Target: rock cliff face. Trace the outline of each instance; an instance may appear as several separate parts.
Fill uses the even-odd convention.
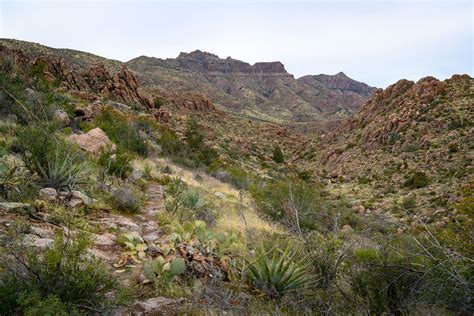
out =
[[[341,119],[358,110],[375,89],[364,84],[351,79],[342,73],[332,76],[327,75],[307,76],[297,79],[286,71],[284,65],[280,62],[259,62],[254,65],[228,57],[224,60],[213,54],[197,50],[190,53],[182,53],[175,59],[162,59],[143,56],[133,59],[125,64],[136,73],[138,78],[145,86],[162,91],[197,92],[207,95],[212,102],[229,111],[274,122],[310,122],[323,123]]]
[[[389,160],[409,160],[412,168],[416,166],[421,170],[431,170],[435,172],[454,169],[474,163],[472,154],[469,154],[469,144],[473,143],[472,128],[474,97],[474,79],[466,75],[454,75],[451,79],[440,81],[432,77],[421,78],[417,83],[403,79],[383,90],[379,88],[358,113],[346,120],[326,137],[322,163],[337,174],[362,174],[369,165],[375,169],[379,164],[381,169],[389,165]],[[459,154],[452,155],[453,151]]]
[[[100,96],[129,104],[133,104],[147,108],[154,107],[150,97],[140,86],[134,75],[128,70],[126,66],[121,65],[119,69],[115,74],[111,74],[102,63],[95,63],[91,64],[74,62],[75,61],[60,55],[44,53],[37,50],[31,50],[12,48],[0,43],[0,59],[5,60],[10,60],[14,65],[24,71],[29,71],[32,67],[43,74],[46,80],[54,82],[67,91],[84,99],[93,100]]]

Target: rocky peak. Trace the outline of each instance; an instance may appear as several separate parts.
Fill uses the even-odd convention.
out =
[[[367,85],[367,84],[353,80],[344,73],[340,72],[335,75],[328,75],[324,74],[316,75],[310,75],[299,78],[298,80],[307,84],[314,86],[318,85],[322,85],[330,89],[344,91],[353,92],[365,95],[366,96],[370,96],[375,89],[375,88]]]
[[[281,62],[277,61],[275,62],[260,62],[253,64],[253,68],[256,73],[281,73],[288,74],[284,66]]]
[[[203,60],[211,58],[219,58],[217,55],[207,52],[202,51],[198,49],[189,53],[183,52],[181,52],[177,58],[178,59],[192,59]]]

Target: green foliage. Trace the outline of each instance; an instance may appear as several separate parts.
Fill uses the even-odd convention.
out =
[[[359,248],[354,250],[354,261],[350,262],[349,282],[358,304],[365,306],[370,314],[404,314],[416,312],[419,307],[435,305],[439,308],[462,313],[472,311],[472,307],[470,295],[473,275],[466,258],[454,256],[436,240],[431,238],[408,237],[389,240],[377,249],[373,248]]]
[[[170,181],[166,187],[167,196],[165,202],[165,207],[168,212],[178,218],[180,222],[183,222],[191,219],[195,217],[207,208],[207,204],[205,201],[197,191],[188,187],[186,183],[179,178],[175,178]]]
[[[132,170],[131,162],[133,157],[127,152],[122,149],[118,149],[115,153],[108,151],[102,152],[98,160],[98,164],[103,167],[104,167],[107,173],[123,179],[125,179]]]
[[[56,316],[81,315],[74,307],[69,307],[60,300],[57,296],[53,295],[48,296],[47,298],[43,299],[36,293],[29,293],[31,294],[24,295],[21,299],[21,306],[25,309],[24,314],[26,316],[55,315]]]
[[[422,188],[430,184],[431,183],[431,179],[429,177],[425,172],[421,171],[414,171],[406,180],[403,185],[411,189],[415,189]]]
[[[343,251],[344,241],[336,236],[331,234],[326,236],[318,234],[312,234],[307,237],[305,247],[308,259],[315,274],[318,278],[318,288],[327,289],[335,282],[342,264],[346,253]]]
[[[273,150],[273,160],[277,163],[283,163],[284,161],[284,157],[283,153],[281,149],[278,145],[276,145]]]
[[[154,107],[157,109],[159,109],[164,105],[165,101],[160,97],[156,97],[154,100]]]
[[[64,236],[62,232],[58,231],[53,245],[42,251],[35,249],[26,249],[19,243],[3,248],[1,253],[0,268],[0,293],[2,297],[0,308],[1,315],[11,315],[21,311],[31,315],[57,312],[61,315],[65,311],[72,313],[78,308],[86,308],[99,309],[107,302],[106,295],[113,287],[114,283],[99,260],[90,257],[87,253],[87,248],[90,244],[88,237],[83,233],[75,234],[74,238]],[[49,302],[48,306],[45,302]]]
[[[210,166],[217,158],[217,152],[212,148],[208,146],[205,142],[206,137],[199,126],[196,121],[191,119],[188,123],[185,133],[186,138],[184,142],[178,138],[176,134],[172,131],[167,129],[163,130],[157,141],[160,145],[164,155],[168,155],[176,162],[189,167]]]
[[[22,181],[22,176],[19,174],[17,166],[14,164],[9,164],[5,161],[0,161],[0,196],[5,200],[9,200],[10,193],[13,191],[18,193],[20,190],[19,188]]]
[[[134,152],[142,156],[148,156],[149,148],[146,138],[140,134],[140,130],[137,123],[132,121],[125,115],[109,107],[101,111],[103,112],[96,118],[97,125],[106,132],[109,137],[121,148]]]
[[[36,173],[41,179],[40,181],[43,186],[50,187],[60,190],[72,190],[81,187],[87,183],[86,178],[83,174],[84,163],[78,151],[72,146],[54,135],[54,126],[50,125],[45,125],[37,127],[25,127],[17,132],[19,150],[23,157],[27,167],[32,173]]]
[[[269,298],[278,299],[291,292],[298,291],[307,286],[313,281],[305,275],[307,268],[303,263],[303,261],[295,262],[293,260],[295,253],[289,250],[288,246],[284,251],[276,248],[271,251],[262,250],[255,261],[249,263],[245,271],[246,280],[251,286],[267,295]]]
[[[174,276],[180,275],[185,273],[187,268],[184,259],[180,258],[174,258],[170,263],[170,267],[169,271],[171,275],[176,275]]]
[[[278,181],[273,181],[259,187],[253,186],[251,192],[259,210],[271,218],[282,222],[290,229],[296,233],[300,233],[300,229],[315,229],[318,223],[319,228],[325,230],[330,229],[333,222],[325,207],[325,202],[321,194],[320,188],[316,185],[311,185],[297,178],[288,178]]]
[[[408,196],[403,199],[401,205],[404,209],[410,211],[414,210],[417,205],[416,198],[415,194],[410,196]]]
[[[145,252],[148,248],[148,247],[142,237],[136,232],[128,232],[120,235],[118,239],[119,243],[123,244],[127,249],[127,254],[131,256],[135,261],[145,258]]]
[[[139,211],[140,205],[140,199],[139,197],[132,187],[128,186],[122,186],[111,191],[111,203],[118,211],[126,213],[135,213]]]
[[[173,281],[178,279],[177,277],[186,273],[187,269],[186,263],[184,259],[176,257],[173,258],[168,262],[161,256],[146,262],[143,268],[144,275],[147,279],[152,281],[157,289],[168,291],[173,288]]]
[[[196,247],[204,254],[212,254],[216,252],[223,254],[232,249],[238,249],[241,245],[241,240],[239,235],[234,232],[229,233],[225,232],[216,232],[207,228],[206,222],[199,220],[192,221],[194,222],[189,221],[182,224],[175,221],[169,225],[170,239],[174,243],[178,244],[182,242],[192,243]]]

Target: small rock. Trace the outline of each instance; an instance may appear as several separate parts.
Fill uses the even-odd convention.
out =
[[[228,172],[224,171],[218,171],[215,175],[214,177],[220,181],[225,182],[230,180],[230,176]]]
[[[40,227],[32,226],[30,228],[32,234],[36,235],[42,238],[48,238],[52,239],[54,237],[54,233],[51,231]]]
[[[176,300],[174,300],[162,297],[158,297],[154,298],[151,298],[144,301],[139,301],[134,304],[138,306],[142,308],[145,313],[160,312],[163,307],[176,303]]]
[[[344,234],[350,234],[354,232],[354,229],[349,225],[347,224],[343,226],[341,230]]]
[[[70,120],[68,115],[65,111],[61,110],[56,110],[53,114],[53,118],[60,123],[62,127],[66,127],[70,125]]]
[[[35,211],[33,207],[29,204],[13,202],[1,202],[0,205],[0,211],[4,211],[13,213],[17,213],[27,215],[31,215],[35,213]]]
[[[77,208],[83,205],[84,205],[83,201],[80,199],[71,198],[69,202],[68,201],[68,206],[71,208]]]
[[[130,179],[134,182],[142,178],[143,177],[143,173],[142,171],[138,169],[134,169],[131,175],[130,174]]]
[[[105,233],[101,235],[97,235],[94,239],[94,244],[98,246],[112,246],[115,244],[116,236],[110,233]]]
[[[27,246],[29,246],[41,248],[45,248],[50,246],[54,244],[54,240],[50,238],[42,238],[32,234],[26,234],[23,238],[23,243]]]
[[[221,192],[215,192],[214,195],[215,196],[220,199],[223,199],[225,196],[225,194]]]
[[[58,197],[58,192],[53,188],[44,188],[39,191],[39,198],[42,200],[50,202],[55,201]]]
[[[147,243],[153,243],[155,241],[159,239],[159,235],[155,233],[149,233],[151,234],[144,235],[143,238]]]
[[[75,191],[77,190],[71,192],[71,198],[79,199],[83,201],[84,205],[88,206],[92,205],[93,201],[92,199],[85,194],[79,191]]]

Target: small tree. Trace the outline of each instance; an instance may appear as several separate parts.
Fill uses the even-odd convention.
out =
[[[274,148],[273,153],[273,160],[277,163],[283,163],[284,161],[284,157],[283,153],[281,149],[277,144]]]

